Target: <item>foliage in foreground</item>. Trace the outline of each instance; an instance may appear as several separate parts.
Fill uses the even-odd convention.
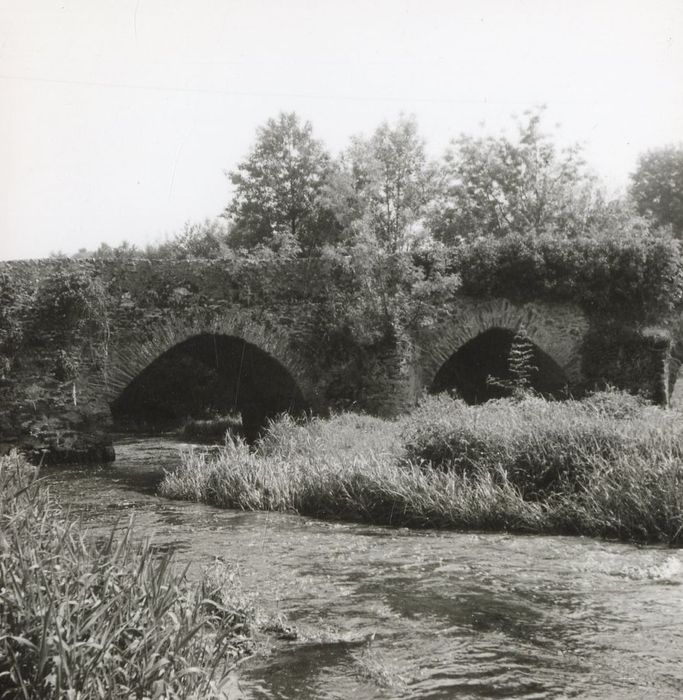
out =
[[[254,611],[250,603],[236,591],[233,575],[219,561],[207,571],[201,584],[193,587],[173,566],[169,555],[157,556],[149,543],[140,546],[132,543],[130,526],[123,534],[97,542],[88,541],[79,530],[37,486],[34,470],[19,456],[0,457],[0,697],[17,698],[188,698],[224,698],[235,661],[251,650]]]
[[[179,470],[167,474],[161,486],[162,495],[246,510],[273,510],[399,526],[467,528],[579,534],[683,545],[683,431],[676,416],[621,395],[598,395],[587,401],[556,403],[530,397],[520,401],[500,400],[473,408],[444,397],[431,398],[413,415],[395,422],[348,414],[299,426],[286,417],[275,423],[254,452],[238,440],[228,444],[220,454],[187,453]]]

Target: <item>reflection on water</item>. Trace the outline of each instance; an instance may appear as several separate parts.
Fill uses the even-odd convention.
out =
[[[74,469],[49,473],[50,490],[95,530],[125,523],[134,514],[137,533],[151,534],[160,547],[172,546],[194,576],[216,556],[239,564],[244,585],[257,593],[258,603],[266,614],[283,612],[298,629],[300,638],[292,642],[274,642],[272,653],[250,661],[241,669],[240,685],[248,698],[539,698],[562,697],[621,698],[683,698],[683,553],[673,550],[608,543],[582,538],[540,537],[381,528],[325,522],[288,515],[226,511],[202,505],[164,500],[154,495],[162,469],[178,462],[178,450],[192,448],[172,440],[135,438],[119,441],[115,466],[96,470]]]

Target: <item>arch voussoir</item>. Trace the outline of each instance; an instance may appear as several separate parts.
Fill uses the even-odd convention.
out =
[[[151,323],[144,328],[144,337],[127,336],[111,349],[102,377],[102,389],[108,403],[113,402],[136,376],[164,353],[179,344],[195,336],[209,334],[235,337],[255,346],[278,361],[291,376],[298,386],[305,401],[311,406],[315,405],[314,392],[302,363],[289,347],[286,334],[270,328],[247,314],[237,312],[232,314],[226,314],[209,322],[184,319],[168,319]]]

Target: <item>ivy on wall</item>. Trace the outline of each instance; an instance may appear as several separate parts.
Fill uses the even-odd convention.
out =
[[[501,239],[482,238],[454,249],[450,256],[449,268],[461,277],[461,292],[476,297],[504,297],[516,301],[545,300],[577,303],[591,316],[618,316],[638,321],[654,320],[680,307],[683,300],[683,261],[679,242],[666,234],[640,231],[594,238],[563,238],[553,235],[530,236],[522,234],[513,234]]]
[[[667,365],[671,347],[671,340],[667,333],[641,331],[611,322],[606,322],[592,328],[585,337],[583,347],[583,370],[590,388],[604,388],[611,385],[642,395],[656,403],[663,404],[667,402],[669,393]]]

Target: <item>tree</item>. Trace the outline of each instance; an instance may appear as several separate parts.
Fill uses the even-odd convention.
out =
[[[630,194],[639,213],[649,218],[659,226],[671,225],[675,237],[683,238],[683,146],[669,146],[650,151],[640,156],[636,170],[631,176]]]
[[[486,381],[487,386],[496,387],[511,392],[512,396],[519,399],[528,396],[533,393],[532,380],[532,374],[539,372],[534,363],[534,347],[525,328],[522,326],[515,332],[508,355],[508,378],[502,378],[489,375]]]
[[[337,192],[337,219],[343,222],[351,219],[357,233],[364,233],[378,242],[383,249],[389,252],[397,252],[409,249],[420,234],[425,208],[431,197],[433,174],[425,154],[423,140],[418,136],[417,124],[413,118],[401,117],[394,126],[384,122],[369,139],[354,136],[351,146],[343,157],[335,181]]]
[[[297,115],[281,113],[277,119],[271,119],[257,131],[256,141],[249,155],[228,177],[235,188],[233,198],[225,212],[235,225],[230,237],[232,244],[238,247],[251,248],[261,243],[268,244],[275,238],[286,236],[297,242],[305,251],[317,247],[336,230],[334,218],[322,205],[321,194],[331,167],[331,159],[321,143],[313,138],[311,124],[307,122],[301,124]]]
[[[586,168],[578,147],[559,150],[550,138],[541,131],[541,110],[526,113],[527,121],[518,123],[517,138],[511,139],[506,136],[479,138],[464,135],[452,144],[445,157],[440,174],[439,193],[430,215],[430,227],[435,238],[448,244],[481,236],[502,237],[512,232],[532,234],[555,231],[571,237],[600,226],[604,219],[609,217],[608,206],[596,185],[596,179]]]

